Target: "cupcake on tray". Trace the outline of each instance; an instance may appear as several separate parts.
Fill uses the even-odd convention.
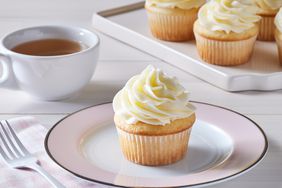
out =
[[[195,121],[194,107],[188,100],[189,93],[181,86],[175,77],[171,77],[164,73],[159,69],[157,69],[152,66],[148,66],[142,73],[133,77],[126,83],[125,87],[116,94],[113,101],[113,106],[115,114],[114,118],[119,138],[120,145],[125,158],[135,163],[152,166],[165,165],[175,162],[183,158],[187,151],[187,147],[192,126]]]
[[[212,64],[227,66],[232,66],[247,63],[251,56],[258,32],[258,23],[261,17],[257,15],[258,8],[252,0],[212,0],[207,3],[199,10],[198,19],[194,24],[194,32],[196,39],[196,43],[199,55],[205,61]]]
[[[150,26],[152,34],[157,38],[162,40],[171,41],[185,41],[193,39],[193,24],[197,17],[198,10],[207,0],[146,0],[145,8],[146,8]]]
[[[255,0],[256,2],[256,3],[260,9],[259,13],[258,13],[262,18],[260,23],[259,30],[258,40],[267,41],[273,41],[274,39],[274,19],[280,7],[282,7],[282,0]]]
[[[275,25],[274,34],[278,49],[279,60],[281,65],[282,65],[282,9],[281,7],[278,13],[275,18],[275,23],[274,21]]]

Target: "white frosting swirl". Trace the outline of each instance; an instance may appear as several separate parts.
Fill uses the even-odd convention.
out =
[[[281,7],[275,18],[274,23],[277,29],[281,32],[282,32],[282,9]]]
[[[258,7],[264,10],[276,10],[280,8],[281,6],[282,8],[282,0],[255,0],[257,5],[260,6]]]
[[[128,81],[123,89],[118,92],[114,98],[113,103],[113,107],[116,114],[121,117],[125,120],[127,124],[134,124],[140,121],[148,124],[155,125],[164,125],[169,123],[174,120],[188,117],[194,113],[195,108],[188,100],[188,93],[183,86],[180,85],[178,81],[175,77],[170,77],[164,73],[159,69],[157,69],[150,65],[139,75],[134,76]]]
[[[224,31],[227,33],[233,32],[237,33],[241,33],[255,26],[256,22],[260,21],[260,16],[256,15],[259,9],[252,0],[212,0],[203,6],[199,10],[198,18],[201,25],[209,30],[214,31]]]
[[[146,0],[146,6],[154,6],[162,8],[178,8],[188,10],[194,8],[198,8],[203,5],[206,1],[207,0]]]

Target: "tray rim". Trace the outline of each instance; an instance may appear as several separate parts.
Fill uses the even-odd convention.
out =
[[[230,92],[245,91],[252,90],[267,91],[278,90],[282,89],[282,71],[265,74],[256,73],[235,75],[229,75],[216,69],[211,68],[210,65],[200,62],[197,60],[176,50],[132,30],[109,20],[108,17],[130,12],[133,11],[143,9],[145,1],[141,1],[139,2],[105,10],[94,13],[92,17],[92,24],[93,28],[117,40],[141,51],[163,61],[164,62],[191,74],[196,77],[214,86]],[[162,50],[169,54],[165,58],[158,55]],[[187,70],[182,67],[179,63],[180,62],[190,68]],[[126,37],[119,33],[123,33],[126,32]],[[156,48],[160,48],[160,50],[155,50]],[[178,64],[174,64],[173,62],[178,62]],[[209,80],[211,76],[213,81]],[[175,55],[172,59],[171,55]]]

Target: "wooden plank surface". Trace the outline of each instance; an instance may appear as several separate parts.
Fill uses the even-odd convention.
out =
[[[282,91],[260,92],[253,91],[230,93],[213,86],[198,79],[185,72],[163,62],[146,54],[104,35],[100,34],[101,42],[101,48],[100,59],[94,75],[90,83],[81,91],[80,95],[67,100],[55,102],[47,102],[35,100],[23,92],[18,90],[11,90],[0,88],[0,118],[3,119],[27,115],[35,116],[48,129],[61,118],[70,113],[85,107],[104,102],[111,101],[116,92],[121,88],[131,76],[138,73],[149,64],[159,67],[169,74],[177,76],[182,83],[191,93],[191,99],[227,107],[244,114],[256,121],[264,130],[268,137],[270,145],[268,154],[263,161],[251,171],[233,180],[208,187],[213,188],[263,188],[267,187],[272,188],[282,188],[282,182]],[[40,0],[29,0],[25,1],[13,0],[0,0],[0,37],[16,29],[37,25],[52,24],[67,24],[84,27],[93,30],[91,27],[91,17],[93,12],[133,2],[133,0],[86,0],[82,1],[70,0],[60,0],[54,1]]]

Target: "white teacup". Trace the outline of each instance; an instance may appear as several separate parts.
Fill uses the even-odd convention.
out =
[[[38,98],[45,100],[58,100],[66,98],[77,92],[87,84],[93,75],[97,63],[99,52],[99,39],[97,35],[87,30],[81,28],[65,26],[37,26],[16,31],[5,36],[0,42],[0,62],[2,65],[2,76],[0,76],[0,87],[20,88],[26,91],[30,94]],[[64,39],[78,42],[86,46],[86,48],[72,54],[51,56],[41,56],[27,55],[14,52],[11,49],[20,44],[35,40],[50,39],[55,39]]]

